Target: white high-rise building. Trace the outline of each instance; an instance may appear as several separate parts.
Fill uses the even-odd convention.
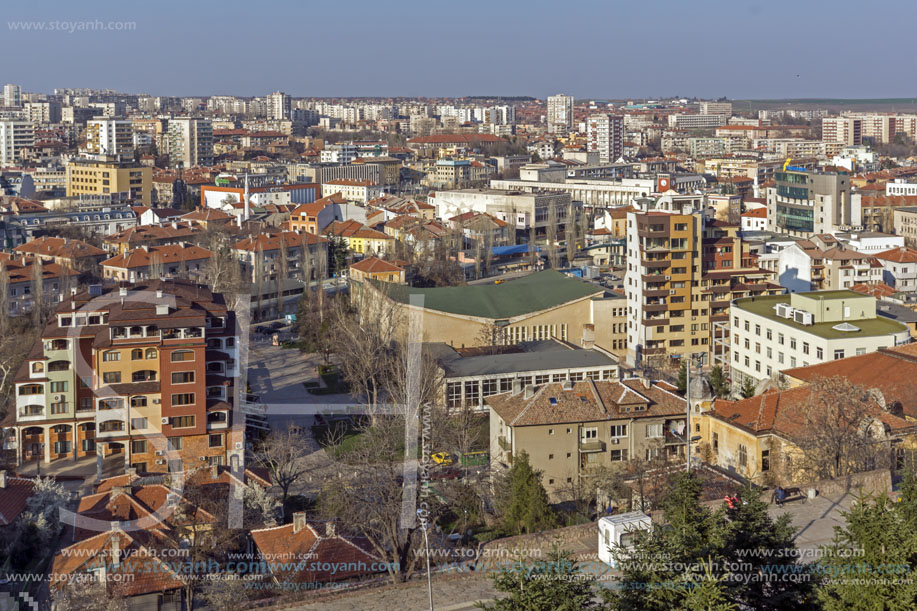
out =
[[[267,118],[276,120],[289,119],[291,110],[291,102],[290,98],[287,94],[278,91],[267,96]]]
[[[212,124],[209,119],[197,118],[176,118],[169,121],[169,150],[170,160],[173,166],[180,162],[186,167],[213,165],[213,137]]]
[[[546,120],[548,132],[560,135],[565,135],[573,130],[574,114],[573,112],[574,100],[573,96],[569,96],[562,94],[549,96],[547,100],[547,107]]]
[[[18,107],[22,105],[21,87],[19,85],[11,84],[6,84],[3,89],[4,101],[4,106],[11,107]]]
[[[12,165],[18,160],[21,149],[34,143],[34,124],[27,121],[21,121],[5,120],[0,122],[0,166],[7,166]]]
[[[601,114],[589,116],[586,122],[587,140],[587,151],[599,153],[599,159],[601,163],[609,163],[617,161],[623,154],[623,146],[624,130],[623,117],[614,115]]]
[[[86,152],[90,154],[111,156],[118,155],[127,157],[133,154],[133,122],[129,120],[103,119],[94,119],[87,122],[87,129]]]

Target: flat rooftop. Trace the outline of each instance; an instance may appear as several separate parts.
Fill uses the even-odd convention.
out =
[[[780,303],[790,303],[790,294],[783,295],[742,298],[734,301],[735,307],[769,319],[786,327],[827,339],[853,339],[857,337],[868,337],[894,334],[908,331],[906,326],[889,318],[880,316],[868,319],[854,319],[842,321],[834,321],[805,325],[798,323],[791,319],[783,318],[777,315],[774,307]],[[838,331],[832,327],[847,322],[861,330],[855,332]],[[823,291],[828,294],[835,293],[835,298],[839,296],[851,296],[851,291]],[[817,293],[804,293],[809,296]]]
[[[402,303],[409,303],[411,295],[422,296],[425,309],[467,316],[494,319],[506,319],[554,308],[569,302],[592,296],[601,296],[604,290],[581,280],[570,277],[553,270],[545,270],[498,284],[471,285],[452,287],[420,288],[401,285],[386,285],[389,297]]]
[[[589,367],[604,367],[611,368],[617,366],[617,360],[600,351],[577,348],[572,348],[559,342],[549,341],[526,342],[516,346],[520,349],[511,353],[473,356],[462,356],[445,344],[431,344],[431,352],[441,365],[447,378],[455,378],[499,374],[507,374],[537,371],[573,369]]]

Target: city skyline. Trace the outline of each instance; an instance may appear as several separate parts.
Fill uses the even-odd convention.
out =
[[[88,87],[179,96],[232,94],[250,96],[281,89],[296,97],[452,97],[499,94],[544,98],[560,91],[582,99],[652,98],[667,96],[744,99],[859,98],[864,90],[878,98],[914,97],[908,77],[916,69],[877,65],[875,58],[902,55],[908,18],[886,22],[881,35],[861,32],[856,41],[872,53],[838,56],[825,32],[843,32],[848,15],[836,3],[832,12],[815,5],[716,2],[700,11],[667,1],[645,6],[577,2],[569,10],[575,34],[554,19],[544,19],[544,6],[520,13],[517,6],[469,2],[458,16],[435,6],[410,1],[395,14],[365,2],[350,3],[349,14],[331,7],[313,7],[277,0],[260,4],[255,15],[240,10],[241,4],[203,2],[190,6],[171,2],[129,7],[111,2],[95,2],[91,10],[57,2],[12,8],[7,15],[6,36],[0,38],[0,51],[19,60],[2,78],[22,85],[26,91],[48,92],[57,87]],[[916,9],[878,2],[899,15]],[[791,44],[767,45],[768,33]],[[118,49],[135,48],[137,53],[111,52]],[[756,31],[762,44],[753,44]],[[728,15],[728,24],[716,14]]]

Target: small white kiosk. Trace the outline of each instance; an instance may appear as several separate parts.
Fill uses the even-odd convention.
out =
[[[613,547],[621,547],[628,548],[632,547],[632,542],[635,532],[639,530],[648,530],[651,526],[651,520],[650,516],[642,512],[637,511],[603,517],[598,520],[598,556],[600,560],[613,568],[615,564],[611,551]]]

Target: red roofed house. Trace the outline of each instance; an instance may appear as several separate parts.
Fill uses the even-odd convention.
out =
[[[199,280],[206,271],[212,252],[201,247],[185,243],[160,246],[143,246],[117,255],[101,263],[103,278],[122,281],[138,282],[155,278],[183,278]]]
[[[73,269],[82,269],[86,266],[91,266],[103,260],[106,255],[105,251],[81,240],[48,236],[44,236],[34,239],[13,249],[15,252],[40,258],[43,263],[53,263],[69,265]]]
[[[882,264],[884,282],[899,292],[912,292],[917,291],[917,250],[905,247],[900,247],[875,254],[875,258]]]
[[[8,526],[14,523],[21,513],[26,509],[28,498],[32,495],[34,487],[34,481],[29,479],[13,477],[4,470],[0,470],[0,527]]]
[[[278,585],[290,583],[316,584],[350,580],[385,572],[383,561],[373,550],[369,541],[361,537],[346,537],[336,533],[334,522],[309,523],[304,512],[295,512],[293,516],[293,523],[281,526],[251,531],[251,537],[258,552],[267,564],[271,580]]]
[[[395,264],[378,258],[374,256],[370,256],[359,261],[353,264],[349,267],[349,277],[352,282],[360,283],[368,279],[376,280],[401,284],[405,284],[405,269]]]
[[[741,215],[741,228],[743,232],[748,231],[765,231],[767,223],[767,207],[761,207],[748,210]]]

